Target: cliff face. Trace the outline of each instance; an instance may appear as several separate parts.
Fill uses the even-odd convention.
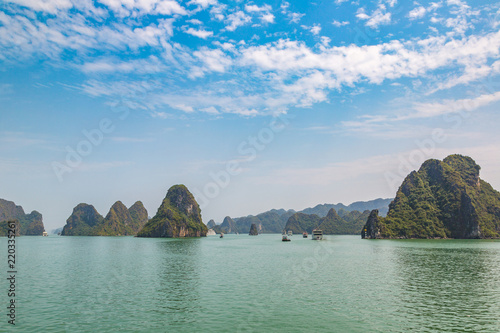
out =
[[[226,216],[220,226],[220,228],[221,232],[226,233],[234,233],[238,232],[238,228],[237,228],[236,224],[233,219],[228,216]]]
[[[194,197],[184,185],[175,185],[170,188],[166,196],[158,210],[156,215],[147,223],[137,235],[139,237],[195,237],[206,236],[207,228],[203,223],[201,217],[201,211]]]
[[[30,214],[26,214],[21,206],[17,206],[14,202],[0,199],[0,222],[9,221],[7,220],[13,221],[15,220],[19,222],[19,231],[20,235],[42,235],[44,230],[43,219],[42,214],[36,211],[31,212]]]
[[[133,232],[133,234],[137,234],[138,231],[141,230],[148,221],[148,213],[146,209],[141,201],[136,201],[128,210],[129,212],[132,220],[130,226]]]
[[[69,236],[113,236],[136,235],[138,231],[147,221],[148,216],[146,210],[140,201],[137,202],[128,209],[121,201],[117,201],[110,209],[105,218],[100,215],[93,206],[84,203],[80,204],[74,208],[63,229],[60,235]]]
[[[382,238],[380,230],[381,230],[380,219],[378,210],[372,210],[363,229],[361,233],[362,238],[371,239]]]
[[[436,160],[429,160],[423,163],[420,169],[409,174],[403,182],[390,206],[387,217],[383,218],[373,216],[373,211],[365,226],[367,230],[366,238],[496,238],[500,237],[500,193],[496,191],[486,182],[479,178],[480,167],[469,157],[458,155],[450,155],[442,161]]]
[[[68,236],[92,236],[97,235],[97,230],[96,226],[98,226],[103,223],[103,218],[96,210],[92,205],[81,203],[74,208],[71,216],[67,219],[66,224],[62,230],[61,235]]]
[[[25,215],[24,218],[20,218],[21,229],[21,233],[25,235],[42,235],[45,229],[44,228],[43,219],[42,214],[36,211],[34,211],[29,214]]]
[[[253,236],[258,235],[258,230],[256,224],[252,224],[250,228],[249,235]]]
[[[121,201],[117,201],[111,208],[102,223],[96,227],[96,234],[104,236],[127,235],[135,235],[136,232],[132,229],[133,220],[129,211],[126,207]]]

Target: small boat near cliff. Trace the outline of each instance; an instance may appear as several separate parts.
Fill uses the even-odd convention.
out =
[[[282,237],[282,241],[287,242],[285,241],[290,241],[292,240],[288,238],[287,234],[283,234]]]
[[[308,233],[307,232],[303,232],[303,238],[308,238]]]
[[[220,234],[220,238],[223,238],[224,237],[224,233],[221,232]]]

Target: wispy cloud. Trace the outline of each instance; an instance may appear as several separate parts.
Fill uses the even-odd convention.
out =
[[[200,38],[205,39],[214,35],[212,31],[201,30],[203,29],[198,30],[191,28],[190,28],[185,31],[186,33]]]

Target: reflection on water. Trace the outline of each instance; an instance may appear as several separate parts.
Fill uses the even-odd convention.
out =
[[[162,259],[159,262],[158,276],[154,279],[158,290],[151,297],[156,304],[154,311],[165,316],[165,324],[174,329],[179,326],[195,321],[197,318],[196,314],[201,311],[199,291],[201,278],[200,275],[200,239],[174,239],[156,243]]]
[[[434,241],[434,243],[413,241],[416,246],[403,246],[394,248],[397,266],[396,277],[400,285],[401,308],[398,312],[403,324],[420,327],[425,331],[440,330],[459,332],[498,331],[500,324],[500,278],[499,274],[500,258],[498,250],[477,248],[470,247],[471,242],[455,241]]]

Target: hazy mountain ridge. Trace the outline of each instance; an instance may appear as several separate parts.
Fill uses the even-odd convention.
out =
[[[211,225],[215,232],[234,233],[248,233],[252,224],[257,224],[260,233],[281,233],[286,227],[288,231],[287,224],[290,218],[295,214],[299,213],[307,215],[315,215],[320,219],[326,217],[330,210],[334,209],[339,215],[347,223],[355,224],[355,226],[345,226],[341,228],[338,226],[331,231],[340,230],[347,230],[346,233],[351,234],[358,234],[361,230],[366,221],[370,210],[377,208],[381,210],[388,210],[388,206],[392,199],[379,199],[364,202],[362,201],[355,202],[347,206],[341,203],[337,204],[320,204],[314,207],[308,208],[298,212],[294,210],[274,209],[255,215],[251,215],[230,219],[235,223],[230,225],[226,222],[227,216],[224,220],[224,222],[218,225]],[[361,208],[366,207],[364,210],[368,210],[368,213],[358,211],[353,208],[357,207]],[[294,233],[301,229],[297,226],[291,229]],[[363,221],[357,219],[363,214]],[[298,217],[304,218],[302,215],[297,215],[295,221]],[[314,217],[307,218],[312,219],[316,221]],[[319,224],[313,226],[318,228]]]

